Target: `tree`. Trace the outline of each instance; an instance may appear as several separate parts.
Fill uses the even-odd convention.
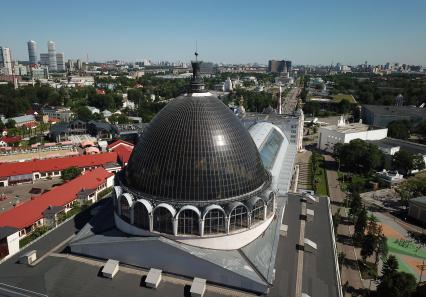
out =
[[[387,256],[389,251],[387,243],[387,237],[381,232],[377,238],[377,244],[375,252],[375,265],[377,266],[379,258],[379,256],[382,256],[383,258]]]
[[[426,176],[416,176],[409,179],[397,187],[396,190],[400,195],[401,196],[401,200],[406,204],[408,204],[408,200],[419,196],[425,196],[426,194]]]
[[[373,170],[377,169],[382,168],[384,157],[383,153],[379,149],[376,145],[368,143],[360,139],[354,139],[348,143],[339,145],[334,151],[334,153],[338,158],[342,166],[353,172],[360,172],[367,173]]]
[[[426,165],[424,159],[422,155],[414,155],[413,158],[413,170],[417,170],[421,171],[421,170],[425,169]]]
[[[349,211],[349,215],[355,217],[357,217],[359,213],[362,209],[363,207],[362,200],[358,192],[352,192],[351,197],[350,203],[349,207],[350,207]]]
[[[86,107],[85,106],[81,106],[79,107],[78,108],[76,112],[77,116],[77,118],[80,120],[86,122],[90,121],[92,118],[92,114],[90,110]]]
[[[360,212],[359,211],[355,224],[354,229],[354,234],[356,239],[360,240],[363,238],[367,224],[367,212],[364,206]]]
[[[423,157],[424,156],[415,155],[409,152],[405,151],[399,151],[394,154],[392,161],[392,167],[397,170],[405,174],[407,174],[414,170],[421,170],[425,168],[425,163]]]
[[[367,258],[373,255],[374,252],[376,247],[376,237],[372,234],[367,234],[362,241],[361,250],[361,256],[363,260],[364,264],[365,263]]]
[[[16,121],[12,119],[9,119],[6,124],[7,125],[5,125],[7,129],[12,129],[16,127]]]
[[[339,268],[342,269],[342,267],[345,263],[346,258],[346,254],[343,252],[339,252],[338,254],[338,258]]]
[[[75,178],[81,174],[82,170],[82,169],[75,167],[71,167],[64,169],[61,174],[63,180],[71,180]]]
[[[337,212],[332,216],[333,221],[333,225],[335,234],[337,234],[338,227],[341,221],[341,208],[338,208]]]
[[[388,124],[388,136],[391,137],[406,140],[409,138],[410,134],[410,126],[407,120],[402,120],[400,121],[394,121]]]
[[[393,274],[387,275],[382,276],[380,283],[377,287],[377,297],[411,297],[416,290],[416,281],[415,277],[411,274],[403,272],[394,272]]]
[[[338,109],[341,114],[345,114],[349,113],[352,107],[351,103],[346,99],[342,99],[337,105],[338,105]]]
[[[109,122],[112,123],[125,124],[130,123],[130,120],[126,115],[122,114],[112,114],[108,119]]]
[[[385,277],[390,275],[396,273],[399,267],[398,261],[394,255],[391,255],[384,261],[383,266],[381,271],[382,277]]]

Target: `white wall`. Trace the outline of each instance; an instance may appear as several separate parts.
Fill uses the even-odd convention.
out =
[[[322,150],[331,151],[336,143],[348,143],[352,140],[356,139],[367,140],[380,140],[386,138],[388,129],[387,128],[367,131],[358,132],[350,133],[344,133],[333,130],[328,129],[325,127],[320,127],[319,131],[320,135],[318,142],[318,148]]]
[[[12,234],[7,237],[7,242],[9,251],[9,255],[11,255],[16,254],[19,250],[19,231],[16,232]]]

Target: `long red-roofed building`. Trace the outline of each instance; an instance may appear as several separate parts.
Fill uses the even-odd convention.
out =
[[[42,159],[36,159],[31,161],[8,163],[0,163],[0,186],[7,186],[27,182],[32,182],[36,180],[51,177],[57,177],[61,176],[61,171],[70,167],[77,167],[83,169],[83,171],[93,169],[97,167],[104,166],[108,167],[108,171],[113,172],[118,172],[121,168],[116,162],[120,160],[116,151],[92,155],[86,155],[70,156],[58,158]]]
[[[94,202],[97,200],[97,196],[99,192],[112,186],[114,174],[105,170],[104,168],[100,167],[93,170],[88,171],[72,180],[54,188],[48,192],[33,198],[29,201],[9,210],[4,213],[0,214],[0,227],[13,227],[19,229],[19,234],[21,238],[35,229],[34,228],[51,223],[56,219],[58,214],[67,212],[76,203],[83,203],[87,201]]]

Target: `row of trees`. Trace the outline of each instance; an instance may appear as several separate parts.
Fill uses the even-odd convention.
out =
[[[388,136],[391,137],[399,139],[406,140],[410,138],[411,134],[417,134],[422,137],[426,137],[426,118],[425,120],[418,122],[403,120],[394,121],[388,124]]]
[[[384,160],[384,156],[383,154],[376,145],[366,142],[360,139],[355,139],[346,144],[338,143],[334,145],[334,150],[333,154],[336,160],[340,161],[340,166],[342,166],[351,172],[363,173],[367,173],[377,169],[383,168]]]
[[[382,77],[376,75],[372,75],[361,77],[357,74],[347,74],[334,75],[328,77],[326,79],[334,82],[333,94],[346,93],[349,89],[355,95],[358,102],[365,104],[394,105],[396,96],[401,93],[404,97],[404,105],[417,105],[421,104],[426,96],[426,86],[421,79],[416,79],[416,77],[411,75],[389,75]]]

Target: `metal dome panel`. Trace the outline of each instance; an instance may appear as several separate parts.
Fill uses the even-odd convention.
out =
[[[125,184],[132,189],[163,201],[167,200],[178,202],[184,201],[201,202],[225,200],[234,197],[243,196],[262,187],[268,179],[268,175],[263,166],[256,146],[250,135],[237,118],[220,100],[208,93],[202,96],[193,94],[176,98],[172,101],[158,113],[140,139],[130,158],[125,175]]]

